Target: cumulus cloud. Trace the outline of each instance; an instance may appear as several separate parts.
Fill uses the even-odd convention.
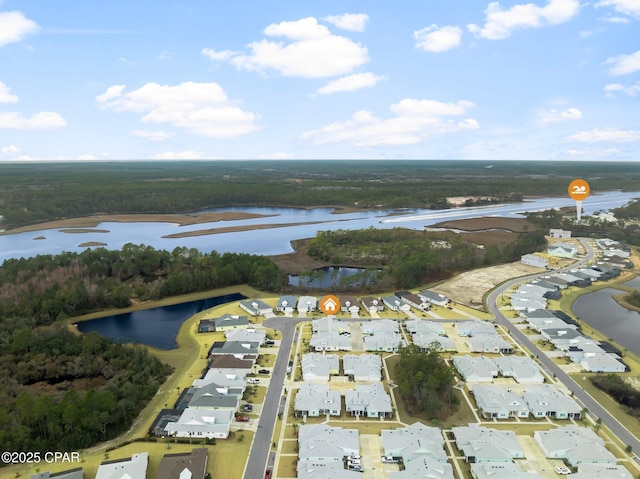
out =
[[[10,146],[5,146],[1,148],[0,149],[0,153],[4,155],[10,155],[19,153],[21,151],[20,148],[19,148],[14,145],[8,145]]]
[[[615,93],[619,92],[623,93],[628,96],[634,97],[640,93],[640,80],[633,85],[629,86],[625,86],[618,83],[608,84],[604,87],[605,95],[609,98],[615,98]]]
[[[568,137],[566,140],[583,143],[606,142],[624,143],[635,142],[640,142],[640,130],[622,130],[613,128],[605,129],[596,129],[598,128],[587,131],[581,131]]]
[[[204,48],[201,50],[201,54],[215,61],[223,61],[228,60],[234,56],[239,53],[230,50],[226,50],[217,51],[213,49],[209,48]]]
[[[365,26],[369,18],[367,14],[352,14],[348,13],[346,14],[322,17],[323,19],[339,28],[346,30],[358,32],[362,32],[365,30]]]
[[[214,82],[210,83],[185,82],[177,85],[160,85],[156,83],[148,83],[136,90],[124,93],[124,86],[111,87],[96,99],[104,108],[119,112],[131,112],[143,114],[141,121],[145,123],[167,123],[197,135],[218,138],[237,137],[259,129],[256,123],[259,117],[253,113],[244,111],[229,100],[221,86]]]
[[[359,146],[404,145],[417,144],[437,136],[455,132],[471,130],[479,128],[478,122],[474,119],[468,118],[460,120],[453,119],[447,117],[467,115],[467,110],[473,107],[473,103],[466,101],[460,101],[456,103],[447,103],[430,100],[422,100],[408,98],[390,106],[390,110],[396,116],[386,119],[377,118],[371,111],[357,111],[350,120],[330,124],[319,129],[311,130],[300,135],[301,139],[310,140],[317,144],[338,143],[349,143]]]
[[[143,138],[153,141],[163,141],[175,135],[173,133],[160,130],[159,131],[145,130],[133,130],[130,135]]]
[[[324,86],[317,90],[318,93],[323,94],[330,94],[339,92],[355,91],[364,88],[372,87],[385,78],[368,72],[366,73],[359,73],[344,77],[331,81]]]
[[[542,112],[539,115],[538,121],[543,124],[548,123],[553,123],[580,119],[583,117],[582,113],[579,109],[575,108],[569,108],[565,110],[560,110],[552,109]]]
[[[22,113],[16,112],[0,112],[0,129],[31,130],[45,130],[58,128],[66,126],[66,121],[58,114],[54,112],[39,112],[30,117],[25,117]]]
[[[37,23],[25,17],[22,12],[14,11],[8,12],[0,12],[0,47],[12,43],[18,42],[22,40],[24,36],[37,32],[40,29]]]
[[[596,7],[606,7],[608,6],[613,7],[616,12],[637,18],[640,18],[640,2],[637,0],[602,0],[596,4]]]
[[[151,157],[151,159],[170,160],[183,160],[202,159],[205,157],[201,152],[188,150],[179,152],[173,151],[168,151],[156,154]]]
[[[611,65],[609,69],[609,73],[615,76],[619,76],[633,73],[640,70],[640,49],[634,53],[626,55],[621,55],[608,58],[605,63]]]
[[[439,27],[435,24],[413,32],[413,37],[416,41],[416,47],[428,52],[443,52],[458,47],[461,42],[462,30],[456,26],[447,26]]]
[[[627,17],[623,17],[613,16],[612,17],[608,17],[604,19],[606,22],[613,23],[617,23],[626,24],[632,22]]]
[[[369,61],[368,52],[366,48],[346,37],[332,34],[326,26],[319,24],[316,18],[309,17],[294,21],[284,21],[280,23],[268,25],[263,32],[267,38],[248,44],[249,54],[235,54],[227,50],[220,52],[209,49],[203,49],[202,53],[216,60],[226,60],[238,68],[249,71],[262,72],[274,71],[284,76],[308,78],[322,78],[347,74]]]
[[[478,37],[493,40],[508,38],[514,30],[521,28],[535,28],[547,25],[554,25],[568,21],[579,12],[580,4],[578,0],[549,0],[544,7],[531,3],[515,5],[504,11],[499,2],[490,2],[485,11],[486,17],[484,26],[481,27],[475,24],[468,24],[469,31]]]
[[[10,89],[7,85],[0,81],[0,103],[17,103],[19,99],[17,95],[14,95],[10,93]]]

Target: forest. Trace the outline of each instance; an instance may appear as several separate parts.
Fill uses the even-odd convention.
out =
[[[152,213],[181,213],[228,206],[342,206],[364,208],[446,208],[450,206],[446,198],[462,194],[477,198],[469,204],[521,201],[524,196],[565,196],[568,183],[577,176],[575,162],[545,162],[417,161],[362,161],[302,161],[170,162],[85,162],[36,164],[0,164],[0,215],[4,217],[0,228],[9,228],[51,220],[99,214]],[[617,189],[635,191],[640,183],[640,169],[633,163],[580,163],[580,175],[590,182],[592,193]]]
[[[399,353],[399,361],[394,369],[394,380],[398,384],[400,394],[410,414],[417,413],[423,413],[430,419],[443,419],[457,407],[457,397],[452,394],[455,381],[452,367],[447,365],[435,347],[427,352],[421,350],[414,344],[400,348]]]
[[[608,394],[631,415],[636,418],[640,418],[640,392],[628,383],[620,376],[613,374],[597,375],[589,378],[594,385]]]
[[[177,248],[171,252],[156,250],[148,246],[127,244],[122,250],[89,249],[81,253],[67,253],[6,260],[0,268],[0,383],[0,449],[24,451],[71,450],[84,448],[116,436],[127,429],[172,370],[140,346],[115,344],[96,334],[77,335],[69,330],[63,319],[92,311],[129,306],[133,300],[139,301],[239,284],[248,284],[267,290],[278,290],[281,284],[281,276],[275,264],[265,257],[242,254],[204,254],[195,249]]]
[[[496,264],[518,260],[524,254],[540,250],[547,244],[544,235],[540,230],[519,234],[515,240],[501,248],[493,244],[484,249],[479,249],[476,245],[465,240],[463,235],[451,232],[436,233],[398,228],[388,230],[371,228],[363,230],[350,230],[320,231],[308,244],[308,255],[319,260],[331,262],[335,265],[344,265],[374,268],[382,268],[386,275],[376,277],[377,281],[372,286],[384,287],[411,288],[450,277],[456,272],[465,271],[481,266]]]

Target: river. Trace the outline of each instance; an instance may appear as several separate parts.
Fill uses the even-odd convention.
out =
[[[241,211],[275,216],[183,226],[172,223],[141,222],[129,223],[102,222],[91,232],[69,234],[74,228],[51,229],[0,236],[0,261],[11,258],[29,257],[41,254],[57,254],[63,251],[81,251],[87,248],[79,245],[89,242],[105,243],[107,249],[121,249],[125,243],[145,244],[158,249],[172,250],[180,246],[199,249],[204,252],[211,251],[271,255],[282,254],[292,252],[291,240],[314,237],[317,231],[324,230],[403,227],[420,230],[437,222],[486,216],[519,217],[522,213],[575,205],[574,201],[568,198],[542,198],[525,202],[476,207],[441,210],[413,210],[407,211],[387,210],[334,214],[327,208],[309,209],[254,207],[220,208],[205,211]],[[634,198],[640,197],[640,192],[625,192],[615,191],[591,196],[582,203],[586,215],[624,205]],[[165,238],[166,235],[216,228],[265,224],[274,224],[313,223],[309,224],[178,238]],[[75,228],[81,231],[88,228]]]

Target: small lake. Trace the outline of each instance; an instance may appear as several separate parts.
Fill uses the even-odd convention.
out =
[[[348,267],[328,267],[317,269],[305,274],[288,276],[288,284],[295,287],[318,289],[338,289],[342,291],[347,291],[353,287],[360,287],[368,285],[375,281],[380,273],[381,274],[380,270],[370,270],[362,268]]]
[[[636,276],[635,278],[631,280],[624,283],[623,282],[623,286],[631,288],[640,290],[640,276]]]
[[[640,355],[640,313],[623,308],[611,296],[625,292],[612,288],[606,288],[601,290],[581,296],[574,302],[572,310],[575,315],[594,328],[635,354]]]
[[[239,293],[232,294],[160,307],[103,317],[77,323],[78,330],[85,333],[94,331],[114,342],[145,344],[159,349],[168,350],[177,348],[176,337],[178,332],[184,321],[199,312],[226,303],[246,299],[246,296]]]

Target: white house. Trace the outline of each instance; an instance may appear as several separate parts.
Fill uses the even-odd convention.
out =
[[[246,300],[240,301],[239,306],[248,313],[253,316],[263,315],[268,315],[273,313],[273,307],[258,299],[253,299],[251,300]]]
[[[472,391],[480,412],[485,419],[508,419],[512,417],[521,418],[527,418],[529,414],[529,409],[520,396],[508,388],[498,385],[490,385],[478,384],[474,386]]]
[[[431,333],[416,333],[412,335],[413,343],[424,350],[431,350],[435,346],[436,350],[442,352],[446,351],[451,352],[457,351],[457,347],[454,341],[450,338]]]
[[[301,296],[298,299],[297,308],[298,312],[304,314],[315,311],[317,308],[317,298],[314,296]]]
[[[584,356],[580,363],[585,370],[591,372],[604,372],[608,373],[625,372],[627,367],[620,361],[611,355],[606,353],[589,353],[584,355]]]
[[[560,238],[564,239],[571,238],[572,232],[567,230],[559,229],[550,229],[549,236],[552,238]]]
[[[381,370],[382,368],[382,361],[379,355],[371,354],[360,354],[356,355],[352,354],[345,354],[343,357],[343,371],[345,376],[352,376],[355,381],[368,381],[373,382],[382,380]]]
[[[145,479],[148,465],[148,452],[143,452],[141,453],[134,454],[128,459],[124,459],[116,461],[114,460],[102,463],[98,468],[95,479]]]
[[[385,296],[381,298],[385,306],[392,311],[401,312],[405,312],[410,311],[411,307],[401,299],[396,296]]]
[[[488,357],[482,356],[459,355],[453,357],[453,363],[465,382],[482,382],[489,383],[493,382],[494,377],[498,377],[498,369],[495,363]]]
[[[381,319],[379,320],[373,320],[362,323],[361,330],[363,334],[394,333],[399,333],[399,326],[398,322],[393,320],[387,319]]]
[[[407,344],[400,334],[396,333],[377,333],[372,335],[364,337],[364,349],[367,351],[392,352],[397,352],[399,348]]]
[[[413,320],[407,320],[405,323],[405,327],[409,333],[413,334],[418,333],[433,333],[439,335],[445,335],[445,330],[442,323],[440,322],[433,321],[421,319],[415,319]]]
[[[510,463],[515,459],[520,459],[524,458],[524,451],[513,431],[503,431],[484,427],[474,423],[472,423],[467,426],[452,427],[452,431],[457,447],[463,452],[466,462],[473,463]]]
[[[521,256],[521,263],[523,264],[546,269],[548,266],[548,260],[545,258],[538,255],[532,254],[528,254]]]
[[[478,335],[467,337],[466,341],[470,348],[470,352],[504,354],[513,354],[514,350],[513,345],[497,334],[482,334]]]
[[[345,404],[347,412],[353,416],[359,416],[388,418],[392,417],[393,411],[390,397],[380,382],[368,384],[356,385],[355,390],[349,390],[345,391]]]
[[[574,399],[562,393],[552,385],[546,384],[532,386],[522,393],[523,400],[529,408],[533,416],[537,418],[549,417],[557,419],[580,419],[582,411],[582,409]]]
[[[527,356],[501,356],[493,359],[493,362],[496,364],[501,375],[505,377],[513,377],[518,383],[529,384],[539,384],[544,382],[544,377],[535,361]]]
[[[329,381],[331,375],[337,375],[339,372],[339,357],[333,354],[307,353],[302,355],[301,363],[302,369],[302,373],[304,381],[320,381],[324,382]]]
[[[360,300],[365,310],[370,313],[376,313],[380,312],[384,310],[384,304],[381,299],[370,297],[362,297]]]
[[[565,459],[571,466],[578,467],[582,464],[617,464],[617,460],[615,456],[606,449],[603,439],[598,436],[591,428],[579,427],[574,425],[571,425],[560,428],[553,429],[546,431],[534,431],[534,440],[546,457],[556,459]]]
[[[313,333],[309,343],[312,349],[317,352],[326,351],[351,351],[351,342],[350,338],[342,335],[335,331],[327,331],[325,332],[319,332]]]
[[[547,250],[548,254],[555,257],[570,258],[574,258],[579,250],[575,245],[567,243],[556,243],[549,246]]]
[[[234,411],[230,410],[215,410],[207,408],[201,408],[197,407],[193,408],[186,408],[177,422],[169,422],[165,427],[165,434],[176,437],[200,439],[227,438],[230,430],[234,415]]]
[[[445,296],[439,293],[432,291],[428,290],[418,291],[418,296],[420,296],[424,299],[428,301],[432,304],[445,307],[450,303],[450,300]]]
[[[339,391],[331,391],[328,384],[303,383],[296,393],[294,405],[294,412],[299,416],[318,417],[324,415],[339,416],[341,413],[341,396]]]
[[[287,315],[292,315],[296,308],[297,302],[297,297],[292,295],[285,295],[280,297],[277,304],[276,311],[284,313]]]

